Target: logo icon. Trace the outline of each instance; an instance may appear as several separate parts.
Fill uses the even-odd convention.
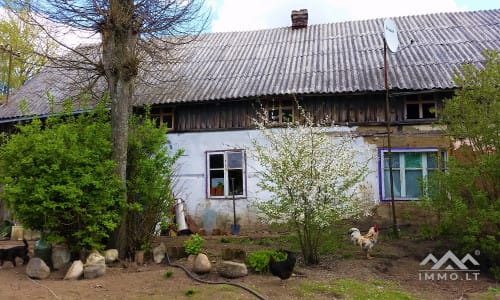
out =
[[[475,266],[479,266],[478,262],[472,255],[466,254],[461,260],[449,249],[439,260],[431,253],[426,256],[420,263],[420,266],[424,266],[430,263],[433,263],[432,267],[428,270],[419,270],[419,280],[477,280],[477,276],[479,275],[479,269],[469,269],[466,264]]]

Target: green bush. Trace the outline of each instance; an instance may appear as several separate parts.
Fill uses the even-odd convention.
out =
[[[196,233],[192,234],[188,240],[184,241],[185,253],[189,255],[196,255],[200,253],[201,253],[202,245],[204,244],[205,240],[201,236]]]
[[[277,261],[281,261],[285,260],[287,256],[285,253],[272,250],[261,250],[250,253],[247,259],[246,258],[246,263],[256,272],[261,273],[265,273],[269,271],[268,266],[271,255]]]
[[[103,247],[104,241],[120,222],[120,211],[124,206],[120,179],[114,174],[115,164],[112,158],[111,127],[104,102],[93,111],[76,116],[65,114],[54,116],[42,121],[38,119],[17,126],[17,132],[7,137],[1,142],[0,153],[0,184],[3,188],[0,197],[14,213],[14,217],[27,228],[46,231],[46,236],[50,241],[67,243],[73,255],[77,255],[81,249],[98,249]]]
[[[170,213],[174,201],[173,196],[173,180],[176,160],[182,155],[182,150],[171,153],[165,145],[167,138],[166,128],[156,128],[156,122],[149,117],[149,107],[144,115],[130,117],[127,162],[127,191],[128,203],[131,203],[126,220],[127,226],[127,247],[130,252],[140,249],[147,250],[156,237],[155,229],[157,224],[172,218]]]

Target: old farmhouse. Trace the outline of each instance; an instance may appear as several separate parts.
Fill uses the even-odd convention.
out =
[[[401,202],[418,199],[421,194],[419,179],[444,166],[452,145],[442,135],[441,127],[433,125],[437,119],[437,113],[456,88],[452,80],[453,73],[467,62],[481,67],[484,49],[500,49],[500,9],[484,11],[447,13],[397,17],[393,18],[397,26],[400,46],[396,53],[387,52],[388,85],[390,104],[390,120],[385,117],[385,100],[383,19],[377,19],[314,25],[307,25],[307,11],[297,11],[299,17],[292,17],[293,23],[288,27],[252,31],[202,34],[196,41],[179,47],[175,52],[180,59],[157,68],[144,76],[160,78],[154,85],[138,82],[133,105],[136,110],[149,104],[159,123],[169,128],[169,146],[173,149],[184,148],[185,152],[179,163],[178,197],[183,199],[186,212],[208,231],[215,227],[227,229],[232,221],[232,178],[234,182],[237,221],[247,228],[257,223],[252,201],[270,196],[257,188],[256,163],[247,154],[245,148],[251,137],[258,137],[251,120],[260,106],[268,109],[270,120],[277,125],[294,119],[297,115],[296,98],[304,109],[318,120],[329,118],[337,126],[332,129],[332,139],[346,132],[356,135],[356,144],[367,157],[374,157],[370,164],[370,173],[363,187],[363,195],[375,204],[389,201],[388,178],[386,121],[390,121],[393,158],[395,200]],[[46,92],[50,91],[57,102],[81,92],[67,80],[70,74],[47,68],[29,81],[0,108],[0,126],[5,131],[15,122],[28,119],[33,115],[46,116],[50,113]],[[23,100],[29,114],[22,113],[19,106]]]

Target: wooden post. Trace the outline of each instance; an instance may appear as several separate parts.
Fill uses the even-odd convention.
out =
[[[384,38],[384,77],[385,89],[386,93],[385,98],[386,105],[385,110],[386,125],[387,133],[387,154],[389,166],[389,179],[390,187],[391,203],[392,211],[393,227],[393,231],[394,237],[399,238],[399,229],[397,224],[395,204],[394,195],[393,176],[392,171],[392,152],[391,148],[390,117],[389,87],[388,86],[388,74],[387,51],[387,43]],[[382,162],[382,173],[384,166],[384,162]]]

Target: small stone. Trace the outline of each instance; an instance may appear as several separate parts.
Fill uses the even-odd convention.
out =
[[[106,271],[106,264],[97,263],[95,264],[85,265],[83,269],[84,278],[86,279],[90,279],[100,277],[104,275]]]
[[[218,269],[218,273],[223,277],[228,278],[236,278],[243,277],[248,275],[248,271],[246,265],[242,263],[240,263],[229,261],[224,261],[219,265]]]
[[[64,280],[72,280],[79,279],[83,274],[83,263],[81,260],[78,260],[74,261],[68,270],[64,278]]]
[[[35,258],[30,259],[26,267],[26,273],[30,278],[39,279],[44,279],[50,276],[50,269],[45,262],[41,259],[37,257],[33,257]]]
[[[119,254],[117,249],[109,249],[105,251],[105,263],[107,263],[107,264],[115,262],[118,258]]]
[[[153,249],[153,258],[155,262],[156,263],[158,264],[162,262],[165,257],[166,248],[164,243],[162,242],[160,245],[154,248]]]
[[[198,274],[200,274],[209,273],[211,269],[211,264],[206,254],[201,253],[197,255],[193,265],[193,271]]]
[[[103,264],[104,266],[105,262],[105,257],[98,252],[96,251],[94,251],[90,253],[86,260],[86,265]]]

